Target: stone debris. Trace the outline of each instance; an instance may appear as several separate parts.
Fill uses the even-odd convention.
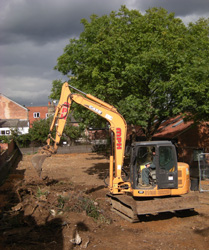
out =
[[[80,236],[76,230],[75,238],[71,239],[70,242],[74,244],[79,245],[81,244],[82,240]]]

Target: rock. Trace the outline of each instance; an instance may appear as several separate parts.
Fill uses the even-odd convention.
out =
[[[12,211],[17,211],[21,210],[22,206],[22,203],[18,203],[16,206],[12,207]]]
[[[87,247],[89,243],[89,239],[84,243],[82,244],[82,248],[85,248],[83,249],[87,248]]]
[[[80,236],[76,230],[76,233],[75,238],[71,239],[70,242],[74,244],[79,245],[81,244],[82,240]]]
[[[55,216],[56,215],[56,211],[53,209],[51,209],[50,212],[52,216]]]

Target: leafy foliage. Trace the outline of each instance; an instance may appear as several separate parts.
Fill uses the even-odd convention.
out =
[[[62,84],[63,84],[61,80],[54,80],[52,83],[52,88],[51,92],[52,92],[50,96],[51,99],[58,100],[61,94],[61,92]]]
[[[22,134],[17,137],[16,141],[20,148],[21,147],[28,147],[30,144],[32,139],[31,138],[31,134],[29,133],[25,134]]]
[[[8,143],[12,140],[14,140],[20,147],[24,147],[28,146],[31,140],[30,134],[20,134],[20,132],[15,128],[16,129],[11,129],[11,135],[7,136],[0,136],[0,142],[3,143]]]
[[[7,136],[0,136],[0,143],[9,143],[11,141],[11,137]]]
[[[42,144],[46,142],[49,132],[51,121],[50,117],[49,119],[40,119],[36,121],[34,121],[33,126],[33,127],[29,129],[29,133],[31,137],[31,141],[34,141]]]
[[[37,142],[41,144],[44,144],[46,141],[48,137],[49,131],[51,125],[52,119],[52,117],[47,118],[49,119],[42,119],[38,120],[33,123],[33,127],[29,130],[30,141]],[[83,132],[82,126],[80,127],[71,126],[73,125],[70,123],[70,119],[68,116],[61,140],[65,140],[69,141],[72,144],[75,140],[79,138]],[[52,137],[56,138],[55,137],[55,129],[52,133]]]
[[[147,139],[150,139],[159,127],[163,120],[183,112],[188,115],[188,119],[204,120],[209,118],[209,82],[208,78],[209,72],[208,58],[209,54],[209,20],[201,19],[196,22],[185,26],[181,19],[175,17],[174,13],[168,13],[164,8],[149,8],[143,16],[138,10],[129,10],[123,5],[120,10],[100,17],[92,15],[89,21],[82,19],[84,30],[78,39],[71,39],[69,44],[64,49],[64,53],[59,57],[55,69],[66,75],[70,75],[70,84],[107,102],[117,107],[128,123],[142,126]],[[94,114],[84,109],[80,106],[75,106],[74,116],[87,125],[105,126],[105,121],[100,119]],[[51,97],[59,99],[61,80],[53,82]]]
[[[64,129],[63,134],[63,139],[67,140],[70,143],[68,144],[73,144],[75,141],[81,137],[84,137],[83,131],[84,131],[82,126],[74,126],[70,124],[69,117],[67,120],[67,123]]]

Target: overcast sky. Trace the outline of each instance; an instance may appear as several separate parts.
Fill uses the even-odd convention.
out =
[[[53,69],[59,56],[63,54],[64,47],[69,43],[69,39],[79,36],[83,28],[79,21],[83,18],[87,18],[92,14],[102,15],[107,14],[114,10],[118,11],[121,5],[125,5],[130,9],[137,9],[142,13],[150,7],[162,7],[166,9],[170,12],[174,12],[176,16],[181,18],[185,23],[194,22],[201,17],[209,18],[209,0],[58,0],[0,0],[0,92],[21,105],[32,106],[36,106],[47,105],[53,80],[58,79],[66,80],[67,79],[58,72]]]

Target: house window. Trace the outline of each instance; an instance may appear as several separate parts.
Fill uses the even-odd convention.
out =
[[[198,161],[198,155],[205,152],[204,151],[203,149],[194,149],[193,152],[193,161]],[[201,159],[203,159],[204,155],[201,155]]]
[[[49,115],[47,112],[45,115],[46,119],[50,116]]]
[[[34,118],[40,118],[40,112],[34,112],[33,115]]]
[[[10,130],[2,130],[1,133],[1,135],[10,135]]]

